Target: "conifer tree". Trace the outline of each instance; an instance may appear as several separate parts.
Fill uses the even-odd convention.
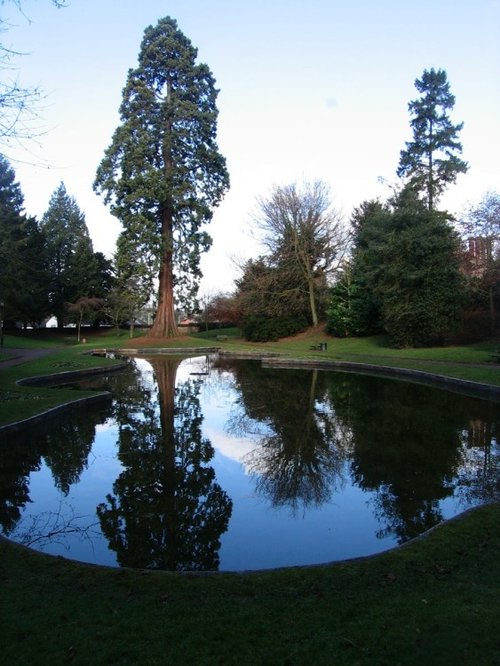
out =
[[[203,225],[211,221],[214,208],[221,200],[229,184],[225,161],[216,144],[217,110],[215,80],[206,64],[196,64],[197,50],[178,28],[175,20],[167,17],[146,29],[140,50],[138,67],[129,71],[120,109],[121,121],[97,171],[94,187],[111,206],[111,211],[123,223],[125,235],[138,251],[155,255],[159,276],[158,307],[151,334],[160,337],[176,334],[174,288],[176,298],[185,306],[193,301],[201,274],[199,266],[200,253],[210,248],[211,240]]]
[[[401,151],[397,175],[407,177],[409,183],[416,191],[425,193],[428,209],[432,211],[439,196],[449,184],[454,183],[460,173],[466,173],[468,164],[457,156],[463,151],[458,136],[464,123],[453,125],[447,113],[454,108],[455,98],[451,93],[446,71],[437,69],[424,70],[422,78],[415,81],[415,86],[422,97],[410,102],[408,107],[412,117],[410,123],[413,133],[413,141],[406,142],[406,149]]]

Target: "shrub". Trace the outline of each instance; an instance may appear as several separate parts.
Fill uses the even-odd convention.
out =
[[[260,317],[256,315],[248,316],[243,322],[242,327],[243,334],[246,340],[257,342],[275,341],[281,338],[296,334],[304,330],[308,327],[309,323],[306,318],[302,316]]]

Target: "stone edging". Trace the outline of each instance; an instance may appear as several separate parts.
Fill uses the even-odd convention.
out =
[[[457,390],[487,397],[491,399],[500,399],[500,386],[482,383],[469,380],[455,378],[423,371],[405,368],[379,365],[359,362],[341,361],[330,360],[273,358],[268,360],[264,358],[262,361],[263,367],[290,369],[311,369],[334,370],[398,378],[439,387],[449,390]]]
[[[17,431],[27,426],[35,425],[43,421],[48,418],[51,418],[83,404],[91,404],[110,401],[112,397],[110,392],[106,391],[102,391],[90,396],[83,396],[77,397],[73,400],[67,401],[27,418],[0,426],[0,439],[6,435]],[[116,366],[84,369],[76,371],[68,371],[47,375],[37,376],[21,379],[15,383],[22,386],[31,386],[35,387],[53,383],[58,380],[67,381],[84,378],[86,376],[93,376],[121,370],[127,365],[118,363]]]

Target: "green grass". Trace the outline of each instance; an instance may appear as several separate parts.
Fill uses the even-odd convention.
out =
[[[406,547],[368,559],[319,568],[297,568],[253,574],[196,575],[109,569],[78,564],[64,559],[45,556],[0,539],[1,614],[0,619],[0,663],[11,664],[242,664],[429,665],[500,665],[500,557],[500,506],[492,505],[467,514],[463,519],[452,521]],[[489,364],[489,354],[498,343],[420,350],[392,350],[384,338],[334,340],[317,331],[273,344],[258,345],[242,342],[233,331],[220,346],[230,350],[273,350],[294,358],[348,360],[416,368],[500,385],[500,367]],[[5,423],[76,396],[71,390],[16,386],[16,381],[24,377],[114,365],[115,361],[80,354],[92,348],[142,347],[145,341],[106,333],[89,336],[86,345],[62,345],[60,339],[29,338],[29,344],[52,349],[47,356],[12,368],[0,368],[0,422]],[[213,345],[213,335],[199,335],[174,341],[180,347]],[[328,340],[327,352],[311,351],[311,344]],[[156,346],[172,346],[172,341],[155,341]]]
[[[105,367],[114,367],[119,363],[112,359],[101,358],[83,354],[94,346],[91,343],[62,347],[56,341],[38,340],[26,340],[28,349],[49,349],[51,353],[41,358],[3,369],[0,363],[0,425],[4,425],[15,421],[19,421],[44,412],[49,409],[78,398],[93,395],[91,391],[75,391],[70,389],[60,388],[37,387],[20,385],[16,382],[27,378],[65,373],[87,371]],[[13,343],[9,338],[10,345],[6,349],[17,347],[21,348],[16,339]]]
[[[500,663],[500,598],[499,591],[500,575],[500,506],[483,507],[462,519],[451,522],[405,548],[367,559],[318,568],[297,568],[254,574],[189,575],[109,569],[89,566],[40,555],[11,544],[0,543],[3,616],[1,620],[2,648],[0,661],[6,664],[224,664],[319,664],[490,665]]]

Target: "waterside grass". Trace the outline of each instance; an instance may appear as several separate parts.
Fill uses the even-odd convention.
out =
[[[402,548],[372,558],[316,568],[295,568],[262,573],[201,575],[106,569],[42,555],[0,540],[2,663],[9,664],[204,664],[271,664],[446,665],[490,665],[500,663],[500,640],[498,632],[500,617],[500,506],[490,504],[436,529],[430,535]]]

